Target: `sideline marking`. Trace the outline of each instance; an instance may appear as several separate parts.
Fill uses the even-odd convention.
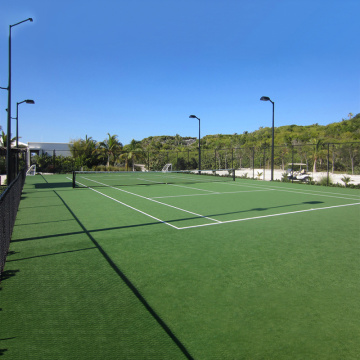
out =
[[[349,204],[332,206],[320,208],[303,210],[296,211],[283,213],[273,214],[267,215],[248,218],[232,220],[222,221],[221,224],[236,222],[252,220],[265,218],[272,217],[287,215],[306,212],[316,211],[330,209],[342,207],[344,207],[356,205],[360,205],[360,203],[352,203],[354,204]],[[180,230],[194,228],[207,226],[214,225],[220,225],[216,223],[208,223],[210,224],[205,224],[190,226],[178,228]]]
[[[312,209],[308,209],[290,212],[274,214],[260,216],[248,218],[239,219],[223,221],[213,220],[216,222],[211,223],[182,227],[178,227],[171,224],[142,211],[118,200],[107,195],[99,191],[85,185],[77,181],[77,183],[110,199],[125,206],[143,214],[158,221],[171,227],[177,230],[183,230],[214,225],[224,224],[236,222],[246,221],[265,218],[294,214],[315,211],[324,210],[357,205],[360,205],[360,202],[358,203],[347,204],[330,206],[326,207]],[[104,184],[107,187],[109,187],[137,196],[168,206],[173,207],[173,206],[162,203],[127,191],[108,186]],[[174,208],[188,212],[186,210],[174,207]],[[197,215],[203,218],[207,218],[206,216]],[[271,188],[267,190],[277,190]],[[294,192],[293,190],[288,192]],[[209,218],[208,219],[212,220],[214,219]],[[95,182],[97,181],[91,180]],[[196,215],[198,214],[192,213]]]
[[[269,190],[274,190],[278,191],[294,193],[298,194],[302,194],[318,196],[323,196],[327,197],[343,199],[350,200],[358,200],[360,197],[357,195],[350,194],[346,195],[344,195],[349,197],[344,197],[344,196],[343,194],[335,193],[327,193],[329,194],[320,193],[320,191],[313,190],[309,189],[304,191],[305,190],[300,190],[298,191],[294,190],[290,190],[273,187],[271,187],[268,185],[249,185],[245,184],[229,183],[221,183],[224,184],[228,184],[226,185],[245,187],[257,188],[257,189],[261,188]],[[334,195],[343,195],[341,196],[332,196]]]

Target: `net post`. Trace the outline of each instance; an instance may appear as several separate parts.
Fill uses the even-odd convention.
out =
[[[76,184],[75,177],[75,171],[73,171],[72,176],[72,187],[75,188],[75,182]]]

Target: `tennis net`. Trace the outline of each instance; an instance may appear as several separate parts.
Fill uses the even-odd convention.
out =
[[[137,171],[133,172],[123,171],[77,171],[73,172],[73,187],[90,187],[113,186],[153,185],[158,184],[194,183],[212,182],[235,181],[235,169],[227,169],[225,170],[203,170],[169,171],[147,171],[141,172]]]

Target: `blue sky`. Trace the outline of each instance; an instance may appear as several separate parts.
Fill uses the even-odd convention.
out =
[[[198,123],[196,119],[188,119],[191,113],[201,118],[201,135],[242,133],[271,125],[271,103],[259,101],[261,96],[269,96],[275,103],[275,126],[320,124],[325,125],[360,112],[360,55],[358,19],[360,8],[359,0],[158,0],[101,0],[64,0],[60,1],[38,0],[2,0],[0,6],[0,87],[6,87],[8,82],[8,42],[9,26],[30,17],[35,19],[12,28],[12,117],[16,112],[16,103],[26,99],[35,99],[36,105],[20,104],[19,109],[19,135],[22,141],[65,142],[87,136],[99,141],[105,140],[107,133],[117,134],[122,144],[156,135],[198,136]],[[0,125],[6,131],[7,92],[0,89]],[[15,137],[15,121],[11,132]]]

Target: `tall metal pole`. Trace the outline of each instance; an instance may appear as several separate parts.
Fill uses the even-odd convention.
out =
[[[200,118],[198,118],[198,117],[194,115],[190,115],[189,118],[194,118],[198,119],[199,123],[199,137],[198,141],[199,153],[199,172],[200,174],[201,166],[201,152],[200,137]]]
[[[20,103],[18,102],[17,101],[16,114],[16,148],[18,148],[18,108]]]
[[[11,29],[15,26],[27,21],[31,21],[32,23],[33,19],[29,18],[13,25],[9,25],[9,58],[8,89],[8,106],[7,131],[7,183],[9,186],[13,179],[12,178],[13,172],[12,172],[11,149]]]
[[[259,99],[262,101],[269,101],[271,102],[273,107],[272,122],[272,144],[271,161],[271,181],[273,181],[274,177],[274,103],[270,98],[266,96],[263,96]]]
[[[200,118],[198,118],[199,122],[199,138],[198,142],[199,150],[199,172],[201,169],[201,152],[200,137]]]
[[[8,97],[7,118],[7,172],[7,186],[8,184],[9,186],[12,181],[12,174],[11,147],[11,28],[12,26],[10,24],[9,29],[9,58],[8,63],[9,61],[8,67],[9,65],[8,74]]]
[[[272,146],[271,163],[271,181],[275,180],[274,179],[274,102],[270,100],[272,103],[273,108],[272,121]]]

